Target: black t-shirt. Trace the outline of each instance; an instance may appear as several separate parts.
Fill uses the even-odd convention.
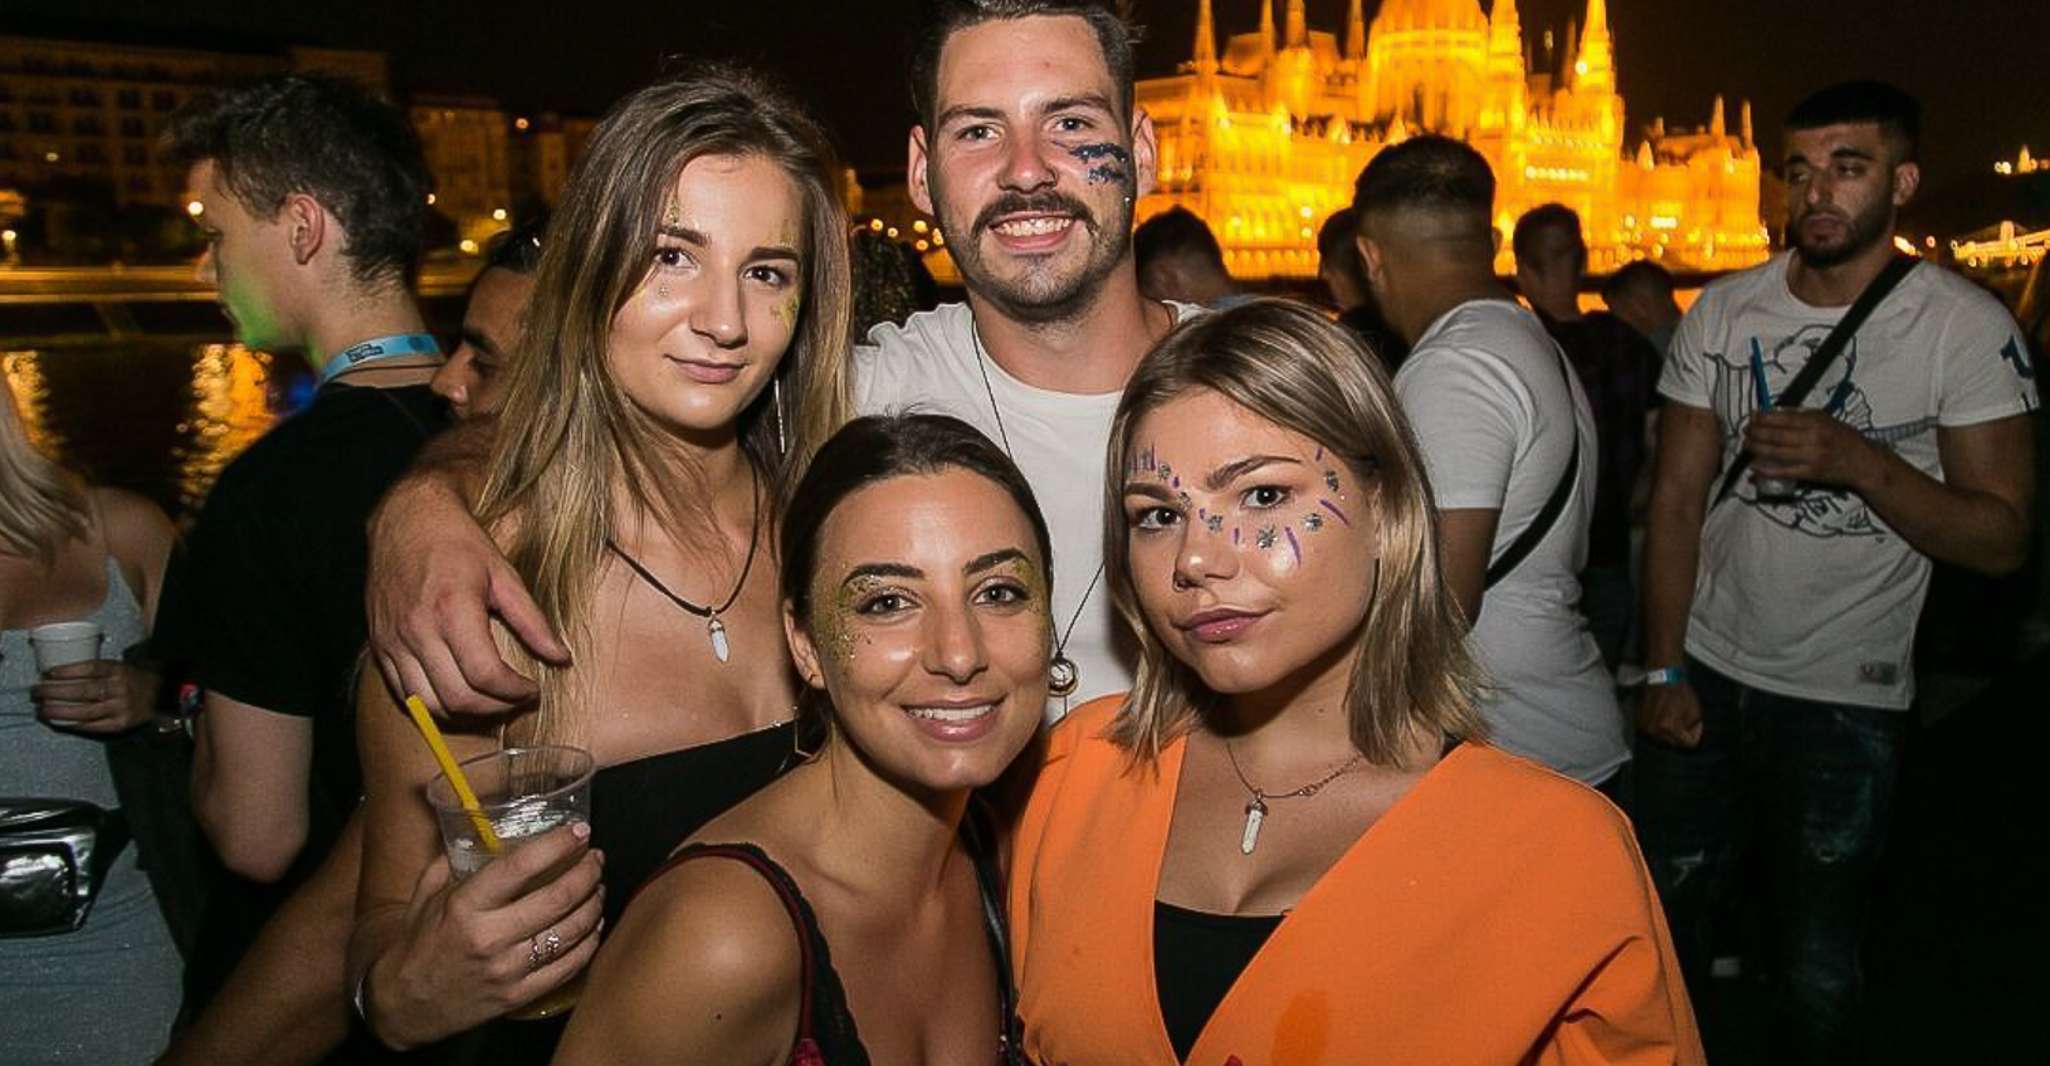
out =
[[[1597,311],[1569,323],[1539,315],[1549,332],[1560,344],[1577,373],[1588,398],[1596,424],[1598,456],[1594,512],[1589,531],[1589,565],[1625,564],[1629,556],[1629,510],[1632,488],[1645,461],[1644,426],[1655,395],[1660,355],[1640,334],[1612,314]]]
[[[290,881],[319,861],[361,794],[361,778],[353,735],[354,678],[368,630],[363,603],[367,564],[365,523],[384,490],[407,468],[424,442],[446,423],[446,406],[423,385],[383,389],[335,384],[322,388],[309,408],[283,422],[245,451],[221,474],[167,579],[154,645],[158,657],[211,692],[273,712],[312,719],[314,734],[309,836]]]

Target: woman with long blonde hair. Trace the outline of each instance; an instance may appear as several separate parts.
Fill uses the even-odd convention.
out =
[[[145,638],[154,618],[175,530],[154,504],[130,492],[87,485],[38,451],[28,437],[10,385],[0,373],[0,793],[92,804],[111,812],[122,806],[105,748],[109,739],[149,723],[156,689],[155,676],[121,662],[122,653]],[[15,895],[0,903],[0,983],[0,1043],[12,1059],[58,1062],[147,1061],[162,1050],[179,1003],[180,958],[135,846],[118,846],[79,927],[30,936],[17,909],[33,902]],[[97,623],[102,641],[90,660],[41,672],[29,633],[37,626],[70,620]]]
[[[453,886],[431,814],[419,791],[438,771],[391,692],[367,685],[358,726],[366,779],[365,854],[352,955],[359,1007],[385,1043],[408,1048],[472,1027],[564,985],[589,961],[602,920],[690,831],[772,779],[790,759],[796,691],[778,606],[774,521],[789,476],[844,417],[849,273],[835,168],[821,131],[780,91],[745,71],[719,65],[642,89],[617,106],[595,133],[551,224],[476,510],[572,651],[566,666],[524,659],[540,679],[539,700],[500,719],[452,723],[448,739],[458,758],[516,745],[566,742],[595,756],[594,823],[543,834]],[[501,1042],[520,1058],[545,1057],[555,1037],[525,1027]]]
[[[1133,692],[1087,705],[1056,727],[1014,842],[1009,907],[1027,1057],[1070,1064],[1700,1062],[1700,1048],[1658,905],[1624,818],[1593,790],[1487,746],[1473,700],[1481,684],[1464,645],[1464,624],[1440,571],[1432,499],[1415,444],[1376,359],[1345,330],[1302,305],[1264,299],[1199,319],[1169,336],[1135,370],[1113,424],[1106,479],[1106,582],[1143,652]]]

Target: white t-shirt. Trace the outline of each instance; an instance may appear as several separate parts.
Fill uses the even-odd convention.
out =
[[[1685,648],[1718,671],[1763,691],[1821,701],[1905,710],[1914,696],[1911,644],[1932,566],[1853,493],[1804,484],[1792,500],[1760,503],[1748,473],[1706,517]],[[1910,272],[1877,308],[1802,404],[1829,410],[1927,475],[1942,480],[1936,428],[1972,425],[2024,413],[2037,402],[2026,350],[2011,318],[1997,300],[1948,271],[1923,263]],[[1768,387],[1775,395],[1798,373],[1846,310],[1805,305],[1787,287],[1788,252],[1758,267],[1718,280],[1706,288],[1675,334],[1659,388],[1670,401],[1713,411],[1722,438],[1724,470],[1742,448],[1742,430],[1757,404],[1751,360],[1755,345]]]
[[[1500,513],[1490,558],[1498,558],[1537,517],[1556,487],[1579,435],[1579,471],[1566,507],[1534,550],[1486,594],[1469,642],[1491,688],[1481,708],[1497,745],[1588,783],[1600,783],[1629,760],[1627,734],[1607,670],[1579,609],[1578,573],[1585,561],[1597,466],[1595,427],[1589,401],[1538,318],[1508,300],[1475,300],[1457,306],[1430,325],[1395,375],[1395,393],[1411,421],[1439,510],[1494,510]]]
[[[1093,697],[1127,691],[1132,686],[1138,648],[1125,632],[1099,576],[1102,560],[1105,456],[1120,392],[1081,394],[1050,391],[1019,382],[990,359],[979,358],[970,307],[956,302],[912,316],[904,325],[878,324],[853,354],[854,402],[859,414],[920,412],[950,415],[971,424],[1001,445],[1007,437],[1013,458],[1032,488],[1049,528],[1053,549],[1053,619],[1065,653],[1078,669],[1078,688],[1067,698],[1049,697],[1046,717],[1050,724]],[[1192,305],[1170,304],[1179,321],[1202,311]],[[1001,408],[1001,428],[991,405]]]

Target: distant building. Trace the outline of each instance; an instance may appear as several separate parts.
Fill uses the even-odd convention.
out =
[[[183,192],[184,171],[159,158],[156,140],[166,117],[197,93],[289,70],[315,70],[353,77],[382,95],[390,96],[387,58],[381,53],[293,47],[280,53],[239,53],[0,36],[0,187],[31,188],[61,177],[108,183],[118,204],[177,205]]]
[[[1152,115],[1159,138],[1159,191],[1140,202],[1140,219],[1180,204],[1205,218],[1219,237],[1232,275],[1246,279],[1316,275],[1315,229],[1328,214],[1349,203],[1353,179],[1378,150],[1422,131],[1465,139],[1488,158],[1498,177],[1497,226],[1506,235],[1522,212],[1543,202],[1563,202],[1582,217],[1593,270],[1603,271],[1639,257],[1684,270],[1722,270],[1751,265],[1766,257],[1769,238],[1759,215],[1760,165],[1745,104],[1737,134],[1728,132],[1720,97],[1705,130],[1667,133],[1661,119],[1628,153],[1605,0],[1588,0],[1585,32],[1568,31],[1564,47],[1542,61],[1525,40],[1514,0],[1497,0],[1486,16],[1476,0],[1384,0],[1370,30],[1359,0],[1352,0],[1344,37],[1307,28],[1303,0],[1289,0],[1278,31],[1273,2],[1262,0],[1259,30],[1231,36],[1219,54],[1210,0],[1201,0],[1193,54],[1176,75],[1139,81],[1136,100]],[[1500,270],[1513,269],[1505,241]]]
[[[443,97],[416,96],[407,114],[421,139],[427,162],[436,182],[432,203],[437,211],[455,221],[460,236],[481,246],[491,233],[507,227],[513,197],[509,145],[510,119],[494,99],[479,97]]]
[[[195,95],[288,71],[320,72],[354,79],[385,99],[394,99],[388,57],[382,52],[290,47],[279,50],[222,51],[0,36],[0,189],[25,191],[32,206],[37,188],[57,179],[73,178],[107,184],[120,206],[180,207],[186,190],[184,170],[159,157],[157,140],[167,117]],[[481,248],[520,206],[536,203],[552,207],[560,200],[570,170],[596,126],[595,120],[555,115],[513,116],[490,97],[421,95],[411,99],[408,114],[420,137],[437,186],[430,205],[454,221],[464,249]]]

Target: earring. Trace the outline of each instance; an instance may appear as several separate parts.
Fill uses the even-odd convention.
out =
[[[780,384],[780,377],[772,378],[772,401],[774,408],[779,454],[788,454],[788,448],[785,426],[786,422],[784,404]]]

